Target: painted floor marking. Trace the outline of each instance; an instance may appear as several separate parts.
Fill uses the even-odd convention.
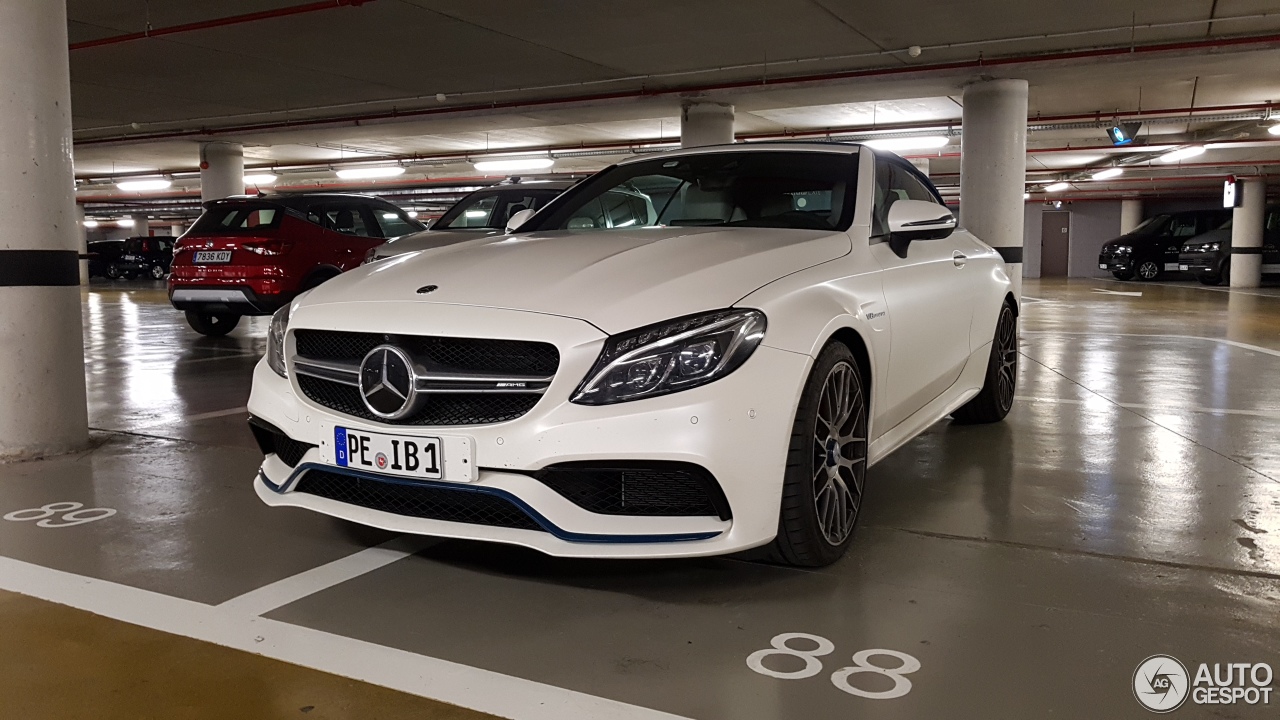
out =
[[[80,576],[0,556],[0,588],[133,624],[211,643],[431,699],[516,720],[564,720],[582,718],[606,720],[689,720],[675,715],[553,686],[269,619],[252,616],[99,579]]]
[[[1113,295],[1135,297],[1142,297],[1143,293],[1140,291],[1117,291],[1099,288],[1095,288],[1091,291],[1095,293]]]
[[[401,536],[386,542],[254,590],[221,603],[219,609],[249,616],[260,616],[278,608],[376,570],[420,551],[433,542],[431,538],[416,536]]]
[[[1280,358],[1280,350],[1276,350],[1246,343],[1220,338],[1175,334],[1118,333],[1082,331],[1029,331],[1023,330],[1020,335],[1072,335],[1106,337],[1128,337],[1162,339],[1196,340],[1214,342],[1270,355]]]
[[[1190,412],[1223,415],[1238,415],[1280,420],[1280,411],[1246,410],[1201,407],[1167,406],[1117,402],[1101,398],[1087,399],[1053,398],[1026,396],[1015,396],[1015,400],[1044,403],[1072,405],[1087,405],[1092,403],[1115,406],[1125,409],[1146,411],[1156,413],[1167,413],[1178,414]]]
[[[199,421],[243,414],[247,415],[247,406],[241,406],[239,407],[202,413],[184,417],[182,420],[187,421]]]

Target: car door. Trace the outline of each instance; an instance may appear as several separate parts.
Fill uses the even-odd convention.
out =
[[[375,219],[368,203],[357,200],[339,200],[326,203],[324,211],[334,252],[330,262],[345,271],[361,264],[369,250],[383,242],[382,232]]]
[[[902,257],[888,244],[887,215],[892,203],[899,199],[924,200],[942,205],[941,200],[906,161],[876,158],[875,199],[872,221],[872,254],[882,267],[883,285],[891,336],[887,380],[878,385],[878,427],[887,431],[945,392],[958,378],[970,354],[970,331],[978,279],[964,259],[979,247],[967,233],[955,233],[947,239],[912,241]]]
[[[1160,260],[1163,271],[1178,271],[1178,259],[1183,243],[1195,236],[1207,230],[1208,216],[1203,213],[1181,213],[1173,216],[1165,234],[1154,239],[1156,246],[1160,252]]]

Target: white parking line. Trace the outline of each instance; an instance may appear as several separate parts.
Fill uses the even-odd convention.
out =
[[[1280,357],[1280,350],[1276,350],[1246,343],[1220,338],[1175,334],[1118,333],[1108,332],[1068,331],[1029,331],[1025,330],[1020,332],[1020,335],[1063,335],[1109,337],[1126,337],[1187,340],[1197,340],[1218,343]]]
[[[192,415],[181,418],[185,421],[197,421],[237,415],[243,414],[247,414],[247,406],[239,406],[241,407],[231,408]]]
[[[411,536],[402,536],[296,575],[281,580],[218,604],[219,609],[250,616],[260,616],[278,608],[383,567],[413,554],[424,548],[432,542],[430,538]]]
[[[1101,397],[1090,399],[1049,398],[1029,396],[1015,396],[1016,400],[1030,402],[1075,405],[1084,405],[1092,403],[1119,407],[1124,409],[1139,410],[1150,412],[1179,414],[1188,412],[1210,414],[1251,416],[1272,419],[1280,419],[1280,412],[1274,411],[1212,408],[1191,406],[1150,405],[1131,403],[1119,403]]]
[[[269,619],[252,616],[99,579],[80,576],[0,556],[0,588],[91,612],[105,617],[256,654],[281,661],[515,720],[564,720],[568,718],[598,718],[602,720],[688,720],[674,715],[570,690]]]

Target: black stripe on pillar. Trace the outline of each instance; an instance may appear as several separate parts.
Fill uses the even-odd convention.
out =
[[[1227,249],[1232,255],[1263,255],[1263,247],[1232,247]]]
[[[1023,262],[1023,247],[995,247],[994,249],[1001,255],[1005,263],[1015,264],[1019,264]]]
[[[43,286],[75,286],[80,284],[79,265],[79,253],[75,251],[55,250],[0,250],[0,287]]]

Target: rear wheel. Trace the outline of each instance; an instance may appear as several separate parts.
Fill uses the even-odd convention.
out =
[[[1115,278],[1119,280],[1124,280],[1126,281],[1132,279],[1134,276],[1134,272],[1127,270],[1122,271],[1113,271],[1112,273]]]
[[[186,311],[186,318],[191,328],[200,334],[211,337],[223,337],[236,327],[241,316],[234,314],[223,314],[203,313],[192,311]]]
[[[108,264],[105,271],[106,277],[114,280],[122,277],[123,273],[120,267],[115,263],[113,262]]]
[[[165,269],[162,265],[156,264],[151,267],[149,273],[151,278],[157,280],[163,279],[167,273]]]
[[[1005,418],[1012,406],[1016,388],[1019,356],[1017,318],[1011,306],[1006,303],[1002,308],[993,342],[983,388],[973,399],[952,413],[953,420],[965,424],[995,423]]]
[[[819,356],[803,390],[793,426],[782,493],[778,532],[769,552],[771,560],[792,565],[814,567],[827,565],[841,558],[851,541],[853,530],[863,498],[867,453],[867,403],[862,377],[853,354],[844,344],[834,343],[825,348]]]
[[[1145,260],[1138,264],[1135,270],[1137,276],[1142,280],[1155,280],[1161,275],[1162,269],[1160,264],[1154,260]]]

